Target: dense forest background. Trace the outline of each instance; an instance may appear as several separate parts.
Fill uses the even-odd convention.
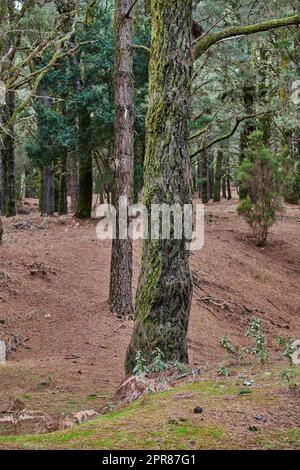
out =
[[[89,217],[93,208],[91,202],[91,191],[99,195],[100,200],[111,194],[114,140],[114,2],[90,1],[77,3],[70,1],[23,2],[2,2],[1,11],[1,78],[6,90],[6,106],[2,111],[2,148],[6,146],[4,140],[12,137],[6,158],[3,148],[1,163],[1,212],[7,216],[14,215],[24,196],[39,197],[41,211],[46,215],[67,213],[66,194],[71,194],[71,209],[80,217]],[[296,26],[230,40],[223,40],[195,62],[192,85],[193,117],[191,124],[190,150],[193,158],[193,190],[200,191],[205,202],[209,199],[219,200],[220,192],[230,198],[230,182],[237,184],[239,166],[249,132],[257,128],[263,131],[270,147],[275,152],[285,153],[286,177],[285,199],[297,203],[299,196],[299,147],[297,107],[291,96],[298,96],[293,86],[299,75],[299,34]],[[149,51],[151,30],[149,2],[136,2],[134,18],[133,51],[135,157],[134,164],[134,193],[136,198],[143,185],[143,168],[145,145],[145,117],[147,105]],[[297,12],[295,2],[225,2],[194,1],[193,17],[207,34],[221,28],[256,23],[265,18],[269,19],[287,16]]]
[[[7,342],[12,361],[21,356],[22,364],[16,374],[16,390],[9,385],[9,372],[4,371],[3,401],[11,393],[23,402],[32,390],[33,373],[42,375],[40,389],[64,394],[60,402],[49,395],[40,406],[61,416],[63,407],[73,412],[84,406],[84,393],[101,385],[110,398],[124,374],[134,380],[117,391],[117,399],[126,401],[138,381],[143,382],[143,394],[146,390],[161,391],[171,376],[174,383],[181,378],[194,380],[201,372],[213,375],[216,384],[220,377],[239,381],[236,398],[247,394],[255,380],[268,380],[262,387],[273,387],[275,371],[261,379],[261,368],[276,368],[280,359],[291,362],[278,373],[290,391],[275,387],[290,415],[279,415],[283,433],[297,425],[293,409],[298,392],[292,360],[295,336],[299,330],[299,266],[300,140],[299,110],[300,100],[300,3],[290,0],[265,2],[258,0],[2,0],[0,8],[0,338]],[[112,242],[96,240],[97,208],[105,202],[116,206],[123,195],[132,203],[143,202],[149,210],[151,204],[205,204],[205,251],[189,254],[185,239],[176,239],[174,221],[171,217],[170,239],[146,240],[137,245],[118,236]],[[259,409],[259,395],[254,403],[258,416],[276,412],[266,398],[266,411]],[[52,416],[43,432],[62,428]],[[64,381],[76,396],[73,404],[62,385]],[[38,364],[37,356],[50,357],[49,366]],[[247,434],[247,446],[264,446],[257,440],[254,444]],[[293,434],[287,444],[293,447],[299,436]],[[243,411],[250,420],[252,403]],[[92,396],[102,403],[99,391]],[[256,426],[246,421],[251,433]],[[31,370],[26,382],[23,371]],[[210,420],[225,421],[211,414]],[[284,354],[275,359],[280,347]],[[220,393],[219,406],[225,405]],[[234,446],[230,437],[226,446]],[[246,377],[256,374],[252,382]],[[94,371],[95,362],[101,370]]]

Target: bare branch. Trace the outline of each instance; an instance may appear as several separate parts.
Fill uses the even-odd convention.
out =
[[[191,158],[193,158],[199,154],[210,148],[218,143],[228,139],[233,136],[242,122],[249,119],[253,119],[263,115],[272,113],[275,111],[273,110],[269,110],[269,111],[258,113],[252,115],[248,115],[240,118],[236,118],[236,121],[234,126],[231,131],[224,135],[220,136],[206,145],[196,150],[191,156]]]

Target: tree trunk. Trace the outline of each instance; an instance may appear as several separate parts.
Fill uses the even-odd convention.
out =
[[[216,166],[215,172],[214,193],[214,202],[220,202],[221,198],[221,189],[222,171],[223,157],[223,153],[220,148],[217,153]]]
[[[63,215],[68,213],[67,194],[67,152],[61,156],[61,161],[59,189],[59,196],[58,211],[59,215]]]
[[[109,302],[111,310],[119,316],[125,316],[132,313],[132,241],[128,236],[125,240],[119,238],[119,216],[118,205],[120,197],[127,197],[128,204],[132,204],[134,175],[133,169],[134,155],[134,120],[133,97],[133,62],[132,47],[133,23],[132,14],[125,16],[132,4],[132,0],[116,0],[115,23],[116,46],[115,63],[115,138],[114,171],[113,203],[117,211],[117,229],[116,238],[112,243],[112,249]]]
[[[16,206],[15,183],[15,154],[14,131],[14,127],[10,126],[3,135],[3,147],[1,152],[3,177],[2,183],[3,185],[4,207],[4,212],[7,217],[11,217],[16,215]],[[3,106],[2,115],[4,123],[8,122],[14,112],[15,106],[15,97],[14,93],[6,93],[6,104]]]
[[[55,165],[51,164],[43,167],[42,172],[43,176],[42,177],[42,214],[47,216],[51,216],[54,214],[55,194],[55,173],[54,166]]]
[[[206,150],[202,152],[202,163],[201,167],[202,177],[202,203],[204,204],[208,203],[208,165],[207,152]]]
[[[227,190],[227,199],[230,200],[232,199],[231,189],[231,185],[230,176],[229,174],[226,178]]]
[[[71,200],[71,204],[70,209],[73,214],[76,210],[78,202],[78,194],[79,190],[78,179],[78,164],[77,157],[75,153],[76,152],[72,152],[69,158],[70,174],[70,184],[69,184]]]
[[[90,126],[90,115],[88,110],[81,110],[79,114],[79,134],[78,145],[79,167],[79,189],[76,217],[82,219],[91,218],[93,189],[93,164],[92,151],[89,143],[88,130]]]
[[[208,164],[208,198],[209,200],[213,199],[214,187],[214,170],[212,166],[213,164],[213,158],[210,154],[210,156]]]
[[[222,197],[226,199],[227,195],[226,188],[226,177],[223,177],[222,180]]]
[[[240,141],[240,162],[244,161],[245,155],[245,151],[248,145],[248,139],[250,134],[255,130],[255,126],[254,126],[252,121],[246,121],[246,122],[242,131]],[[255,86],[252,84],[248,84],[250,85],[245,86],[243,95],[245,111],[246,114],[253,114],[254,110],[255,98]],[[239,195],[241,200],[246,198],[248,194],[248,188],[244,187],[241,185],[239,189]]]
[[[197,160],[197,188],[199,200],[201,198],[202,192],[201,172],[201,160],[200,155],[199,153]]]
[[[151,50],[149,104],[147,118],[147,145],[145,163],[145,182],[144,191],[145,203],[149,212],[152,204],[180,204],[181,208],[186,204],[191,204],[192,168],[188,149],[190,112],[190,94],[192,71],[191,35],[192,21],[192,0],[152,0],[152,46]],[[166,361],[188,362],[187,337],[192,291],[192,281],[189,266],[189,255],[184,237],[180,240],[174,239],[174,219],[171,218],[171,239],[148,240],[144,241],[141,272],[136,300],[136,318],[132,340],[127,352],[126,370],[129,374],[134,368],[137,351],[139,351],[148,364],[152,362],[152,353],[157,347],[161,350]]]
[[[2,156],[1,154],[0,163],[0,212],[3,216],[5,212],[5,195],[6,183],[5,170],[3,165]]]

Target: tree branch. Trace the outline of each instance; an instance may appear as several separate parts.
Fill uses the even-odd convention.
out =
[[[272,113],[275,111],[273,110],[269,110],[269,111],[258,113],[251,115],[244,116],[240,118],[236,118],[236,121],[234,126],[231,131],[224,135],[220,136],[206,145],[196,150],[191,156],[191,158],[193,158],[199,154],[210,148],[216,144],[223,141],[228,139],[233,136],[236,131],[241,123],[242,122],[249,119],[253,119],[266,114]]]
[[[138,0],[133,0],[131,5],[127,11],[124,15],[124,18],[128,18],[130,15],[132,11],[136,4],[137,4]]]
[[[255,33],[272,30],[277,28],[300,24],[300,15],[295,15],[288,17],[274,20],[270,20],[255,24],[246,26],[236,27],[229,27],[215,33],[212,33],[200,39],[195,46],[194,56],[195,60],[197,59],[204,53],[213,45],[223,40],[233,38],[239,36],[255,34]]]
[[[149,54],[151,53],[151,49],[146,46],[143,45],[131,44],[131,47],[134,49],[138,49],[143,50]]]

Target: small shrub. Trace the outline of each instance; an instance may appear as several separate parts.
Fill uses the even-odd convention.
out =
[[[150,368],[151,372],[156,372],[156,373],[165,371],[165,370],[169,368],[169,366],[168,364],[164,362],[164,355],[162,351],[158,348],[157,348],[152,352],[153,361]]]
[[[293,389],[297,387],[297,385],[294,379],[294,373],[292,369],[288,368],[284,368],[280,373],[280,377],[283,382],[287,382],[289,387],[289,388]]]
[[[149,370],[146,364],[146,362],[142,355],[140,351],[137,351],[135,359],[135,366],[133,370],[133,374],[138,376],[143,377],[147,372],[148,374]]]
[[[218,370],[218,374],[219,376],[223,376],[228,377],[230,374],[229,370],[228,370],[224,364],[221,364]]]
[[[221,338],[221,343],[222,347],[226,349],[229,353],[234,354],[236,354],[238,349],[238,347],[226,336],[228,335],[224,335],[222,339]]]
[[[246,334],[247,337],[253,338],[254,342],[254,347],[252,350],[252,354],[259,358],[262,364],[265,364],[268,360],[268,354],[266,350],[266,344],[265,337],[262,331],[261,321],[258,317],[254,317],[249,324]]]
[[[238,176],[239,184],[246,189],[248,196],[242,200],[238,208],[238,214],[244,216],[247,222],[251,228],[256,241],[256,245],[260,247],[265,245],[270,227],[275,223],[277,214],[282,208],[281,202],[284,177],[284,173],[282,163],[282,156],[274,153],[264,144],[264,137],[262,131],[254,131],[249,137],[249,144],[245,152],[245,158],[240,165]]]

